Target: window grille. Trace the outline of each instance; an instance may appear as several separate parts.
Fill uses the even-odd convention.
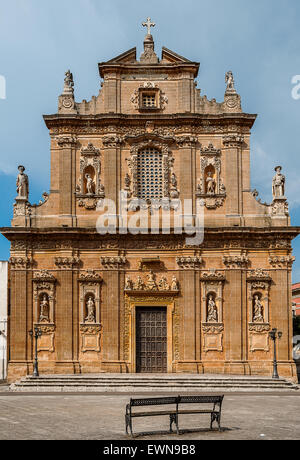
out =
[[[163,196],[163,168],[162,153],[152,148],[148,148],[138,153],[137,164],[138,190],[138,198],[146,200],[157,199],[161,199]]]
[[[156,107],[156,99],[155,94],[142,94],[142,103],[143,107],[149,108],[154,107]]]

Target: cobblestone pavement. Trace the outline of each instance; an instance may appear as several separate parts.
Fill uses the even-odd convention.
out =
[[[124,418],[125,406],[132,395],[103,395],[86,395],[79,394],[73,395],[63,394],[55,395],[9,394],[2,392],[0,396],[0,440],[28,440],[33,439],[48,440],[126,440],[131,439],[124,434]],[[225,395],[223,407],[222,420],[223,432],[211,432],[207,430],[209,426],[209,416],[182,416],[180,420],[180,426],[183,432],[180,436],[168,434],[168,417],[153,417],[134,420],[134,431],[139,432],[155,431],[159,428],[162,432],[139,436],[137,440],[213,440],[250,439],[273,440],[280,439],[287,440],[300,439],[300,394],[255,395],[231,393]],[[196,433],[190,430],[196,427],[200,427]]]

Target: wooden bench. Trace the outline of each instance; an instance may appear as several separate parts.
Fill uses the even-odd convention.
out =
[[[133,437],[132,419],[138,417],[161,416],[169,416],[170,424],[170,433],[173,433],[173,424],[175,424],[177,433],[179,435],[179,425],[178,423],[179,415],[196,414],[211,414],[211,419],[210,428],[212,431],[214,420],[218,423],[219,432],[221,429],[221,411],[224,395],[220,396],[199,396],[186,396],[166,397],[154,398],[130,399],[130,403],[126,407],[125,422],[127,435],[129,427],[131,435]],[[161,410],[133,411],[132,409],[138,407],[144,407],[147,406],[172,406],[169,408],[165,408]],[[210,404],[214,406],[211,409],[207,408],[201,409],[194,407],[200,404]],[[193,406],[188,408],[181,406],[194,404]]]

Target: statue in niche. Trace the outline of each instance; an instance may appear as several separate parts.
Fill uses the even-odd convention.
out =
[[[253,322],[264,322],[263,310],[263,306],[258,295],[255,295],[254,298],[253,318]]]
[[[230,91],[235,90],[234,83],[234,79],[232,71],[228,71],[225,76],[225,82],[227,85],[226,91]]]
[[[87,316],[85,319],[86,322],[90,323],[94,323],[96,322],[95,311],[95,303],[92,296],[89,296],[88,300],[86,304],[87,312]]]
[[[179,289],[179,285],[176,277],[174,276],[173,275],[171,286],[171,290],[174,291],[178,291]]]
[[[39,321],[40,323],[44,322],[48,322],[50,321],[49,316],[49,310],[50,312],[48,297],[45,293],[43,296],[43,299],[40,304],[40,316]]]
[[[215,195],[216,187],[216,182],[214,178],[213,177],[212,172],[209,171],[207,174],[207,180],[206,178],[207,188],[207,194],[210,195]]]
[[[281,175],[282,167],[280,166],[275,167],[276,174],[273,178],[272,184],[273,198],[284,197],[285,193],[285,177],[282,173]]]
[[[211,293],[208,297],[207,308],[207,321],[208,323],[213,322],[218,322],[218,309],[214,300],[214,298],[212,294]]]
[[[24,198],[28,201],[29,191],[29,182],[28,177],[25,173],[24,175],[25,167],[21,165],[19,167],[18,165],[19,174],[17,178],[17,183],[16,181],[18,197],[20,198]]]
[[[87,194],[92,195],[94,194],[94,182],[90,174],[86,174],[85,177],[87,182],[86,183],[87,190]]]

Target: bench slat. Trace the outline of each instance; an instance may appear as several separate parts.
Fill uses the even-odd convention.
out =
[[[146,412],[139,412],[133,413],[132,412],[131,417],[139,417],[150,416],[154,416],[167,415],[176,414],[176,410],[172,411],[168,411]]]

